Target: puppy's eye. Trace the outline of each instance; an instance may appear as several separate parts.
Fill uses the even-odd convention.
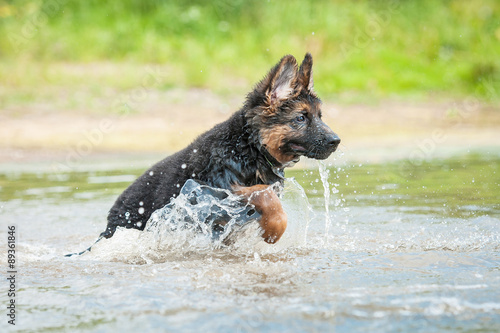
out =
[[[304,115],[299,115],[301,116],[297,116],[296,119],[297,122],[305,122],[306,118]]]

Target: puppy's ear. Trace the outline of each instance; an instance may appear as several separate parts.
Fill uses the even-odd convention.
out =
[[[304,89],[308,91],[312,91],[313,89],[313,82],[312,67],[313,63],[312,56],[310,53],[306,53],[305,57],[300,67],[298,77],[298,81],[300,86]]]
[[[265,94],[270,107],[274,107],[280,104],[284,100],[292,96],[293,95],[297,80],[297,63],[295,57],[288,55],[282,58],[279,64],[278,64],[271,70],[266,78],[262,82],[265,86]]]

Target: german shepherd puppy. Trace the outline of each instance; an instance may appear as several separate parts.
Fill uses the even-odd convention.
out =
[[[200,136],[186,148],[162,160],[149,169],[126,189],[118,198],[109,212],[107,228],[100,237],[111,238],[118,226],[143,230],[148,220],[154,211],[163,207],[179,194],[181,188],[188,179],[194,179],[213,187],[231,190],[253,205],[261,215],[260,225],[263,230],[262,236],[267,243],[277,242],[286,229],[287,218],[276,193],[270,185],[284,182],[284,168],[294,165],[302,155],[314,159],[325,159],[335,151],[340,142],[339,138],[321,119],[321,102],[313,90],[312,63],[312,56],[307,53],[299,69],[295,58],[290,55],[285,56],[248,95],[245,104],[226,121],[217,125]]]

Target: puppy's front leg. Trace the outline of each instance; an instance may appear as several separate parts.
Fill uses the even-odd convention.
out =
[[[248,200],[262,216],[259,223],[264,232],[262,236],[266,242],[272,244],[277,242],[281,237],[285,231],[287,226],[287,216],[276,193],[275,193],[270,185],[256,185],[249,187],[243,187],[234,185],[233,188],[234,193],[243,196],[248,199]]]

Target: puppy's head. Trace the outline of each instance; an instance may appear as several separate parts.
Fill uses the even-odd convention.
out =
[[[299,68],[295,58],[290,55],[283,57],[279,63],[271,69],[267,75],[255,88],[249,95],[246,104],[247,111],[246,116],[252,130],[258,138],[258,143],[262,147],[281,164],[285,166],[298,161],[301,156],[317,159],[325,159],[335,151],[340,141],[338,137],[321,119],[321,102],[313,90],[312,63],[312,57],[308,52]]]

